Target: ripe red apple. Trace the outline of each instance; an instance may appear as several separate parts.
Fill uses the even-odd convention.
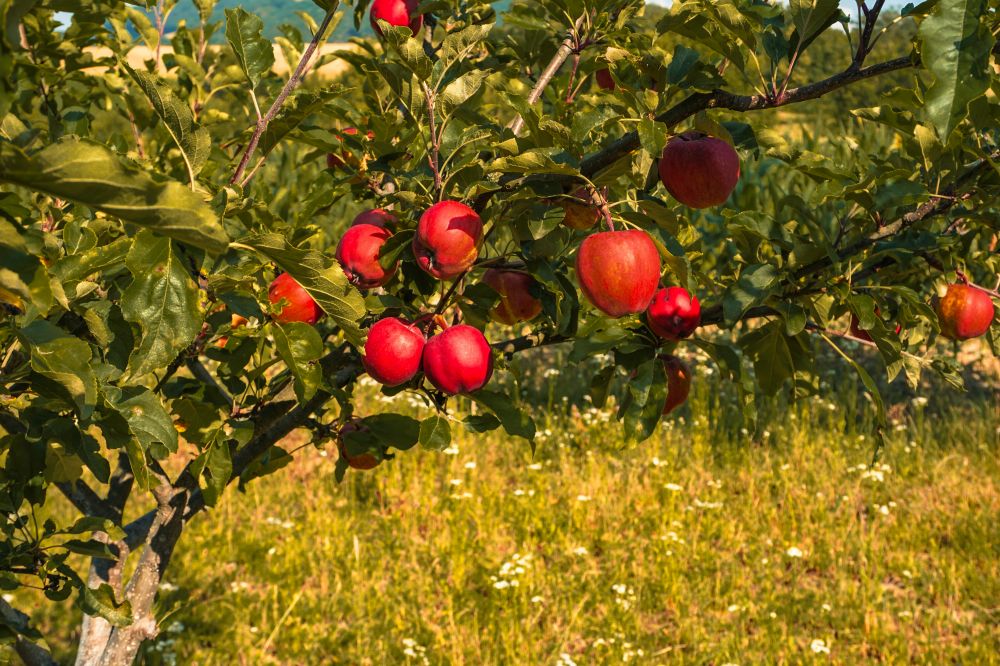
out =
[[[595,78],[598,85],[602,90],[612,91],[616,89],[616,84],[608,68],[606,68],[596,71]]]
[[[670,287],[657,291],[647,311],[647,321],[650,327],[656,335],[667,340],[677,341],[688,337],[699,327],[701,318],[701,310],[699,300],[685,289],[680,287]]]
[[[942,335],[953,340],[967,340],[982,336],[989,330],[995,315],[995,307],[989,294],[982,290],[966,284],[953,284],[948,286],[946,295],[938,300],[937,311]]]
[[[370,9],[370,22],[376,33],[381,36],[382,32],[377,23],[379,19],[383,20],[394,26],[407,26],[415,36],[421,28],[423,23],[423,16],[416,12],[419,3],[418,0],[374,0]]]
[[[601,210],[592,203],[591,195],[586,188],[580,188],[574,192],[571,199],[564,201],[563,205],[565,213],[562,224],[572,229],[585,231],[594,227],[601,218]]]
[[[700,209],[723,204],[730,196],[738,183],[740,174],[740,159],[734,148],[723,140],[698,132],[688,132],[670,139],[665,147],[659,163],[659,172],[661,180],[670,194],[680,202],[690,207]]]
[[[852,337],[869,342],[875,342],[869,333],[869,332],[860,328],[860,321],[856,316],[852,314],[849,332]],[[900,324],[895,327],[895,334],[899,335],[902,329]],[[875,312],[876,316],[880,316],[880,309],[876,307]]]
[[[366,428],[359,419],[353,419],[343,425],[340,430],[337,439],[337,445],[340,456],[345,459],[348,465],[353,469],[364,471],[370,470],[380,465],[382,461],[372,453],[364,453],[353,456],[348,455],[344,437],[350,433],[355,432],[364,432]]]
[[[478,256],[478,248],[483,236],[483,224],[478,214],[465,204],[455,201],[442,201],[431,206],[420,218],[413,241],[413,251],[419,266],[426,272],[439,279],[445,280],[452,279],[462,274],[474,263]]]
[[[352,226],[357,226],[367,224],[383,228],[391,228],[398,224],[398,220],[393,214],[383,209],[378,208],[360,212],[352,222]]]
[[[509,325],[533,319],[542,311],[542,303],[531,294],[532,288],[537,288],[537,281],[530,275],[519,271],[495,269],[488,269],[483,276],[483,282],[495,290],[501,297],[500,302],[491,312],[492,318],[496,321]]]
[[[368,374],[377,381],[387,386],[398,386],[411,380],[419,372],[425,344],[425,337],[418,327],[407,323],[397,318],[387,318],[379,321],[371,327],[365,344],[363,361]]]
[[[396,267],[386,271],[379,262],[379,251],[392,235],[386,228],[368,224],[361,224],[349,228],[339,242],[336,252],[336,257],[350,282],[361,289],[370,289],[382,286],[389,282],[396,272]]]
[[[288,273],[282,273],[270,285],[268,294],[270,303],[276,305],[283,300],[287,302],[273,318],[280,323],[302,322],[314,325],[324,313],[305,289],[300,286]]]
[[[663,414],[669,414],[687,401],[690,392],[691,382],[691,372],[685,363],[675,356],[671,355],[665,355],[660,357],[663,363],[667,378],[668,396],[664,407]]]
[[[577,277],[584,294],[591,303],[607,315],[615,318],[644,311],[649,305],[657,289],[660,277],[661,263],[657,248],[648,234],[640,229],[599,233],[588,236],[581,245],[576,258]]]
[[[345,147],[339,156],[335,153],[329,153],[327,156],[327,165],[329,169],[335,169],[343,167],[348,163],[357,166],[358,160]],[[358,130],[353,127],[348,127],[341,130],[341,133],[334,133],[334,135],[339,141],[343,142],[343,135],[354,136],[358,134]]]
[[[425,374],[429,381],[442,392],[452,395],[471,393],[485,386],[492,374],[492,358],[490,346],[482,332],[468,325],[458,325],[450,328],[430,339],[425,346],[423,356],[423,366]]]

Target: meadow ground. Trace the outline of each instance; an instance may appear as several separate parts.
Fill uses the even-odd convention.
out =
[[[889,446],[874,467],[864,399],[855,394],[851,376],[832,395],[763,409],[766,427],[752,434],[733,424],[726,395],[703,369],[689,408],[641,446],[622,450],[621,432],[608,411],[576,407],[552,393],[534,395],[541,434],[535,456],[521,439],[459,432],[447,452],[411,450],[372,473],[350,473],[343,485],[335,483],[333,457],[308,446],[291,467],[227,497],[185,535],[162,590],[163,608],[176,607],[165,632],[144,655],[145,664],[715,664],[1000,663],[1000,421],[995,396],[931,393],[932,398],[897,402]],[[68,605],[43,617],[42,626],[63,656],[70,657],[75,619]],[[364,403],[374,412],[381,401],[370,387]]]

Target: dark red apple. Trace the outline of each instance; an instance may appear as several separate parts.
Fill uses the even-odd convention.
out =
[[[584,294],[592,304],[607,315],[615,318],[642,312],[649,306],[657,289],[660,277],[661,265],[660,256],[650,236],[643,230],[627,230],[598,233],[587,237],[581,245],[576,258],[577,277]]]
[[[423,16],[416,11],[419,4],[418,0],[374,0],[370,9],[370,22],[376,33],[381,36],[382,32],[377,22],[380,18],[393,26],[407,26],[415,36],[421,28],[423,23]]]
[[[982,336],[989,330],[995,315],[995,308],[991,296],[981,289],[965,284],[953,284],[948,286],[947,293],[937,301],[937,311],[942,335],[953,340],[967,340]]]
[[[598,85],[602,90],[612,91],[616,89],[616,84],[608,67],[603,69],[599,70],[595,73],[595,78]]]
[[[601,210],[592,203],[592,197],[586,188],[581,188],[573,192],[572,199],[564,200],[563,206],[565,213],[562,225],[573,229],[584,231],[593,228],[601,218]]]
[[[660,178],[669,193],[680,202],[690,207],[700,209],[723,204],[730,196],[738,183],[740,174],[740,159],[734,148],[723,140],[698,132],[688,132],[677,136],[668,141],[659,163]]]
[[[675,356],[671,355],[665,355],[660,357],[663,363],[667,378],[668,395],[663,411],[664,415],[669,414],[687,401],[690,392],[691,382],[691,372],[685,363]]]
[[[413,251],[419,266],[426,272],[439,279],[445,280],[452,279],[464,273],[477,259],[479,246],[483,236],[483,224],[478,214],[465,204],[455,201],[442,201],[431,206],[420,218],[413,241]]]
[[[382,461],[372,453],[362,453],[357,455],[351,456],[347,453],[346,445],[344,441],[344,437],[353,432],[364,432],[366,428],[359,419],[352,419],[343,425],[340,430],[337,439],[338,452],[351,468],[362,471],[368,471],[380,465]]]
[[[270,285],[268,294],[270,303],[276,305],[283,301],[286,302],[278,313],[273,316],[276,322],[283,323],[301,322],[311,324],[315,324],[323,314],[322,310],[305,289],[300,286],[288,273],[282,273]]]
[[[667,340],[676,341],[689,337],[700,325],[701,311],[699,300],[685,289],[680,287],[669,287],[658,291],[655,295],[652,302],[647,310],[647,321],[650,327],[656,335]]]
[[[442,392],[452,395],[471,393],[481,388],[487,384],[492,374],[492,358],[490,346],[482,332],[475,328],[467,325],[458,325],[450,328],[432,337],[425,345],[423,356],[423,366],[425,374],[429,381]]]
[[[370,289],[382,286],[391,280],[396,271],[396,266],[387,271],[383,268],[379,260],[379,252],[386,242],[392,235],[386,228],[368,224],[361,224],[349,228],[340,240],[336,252],[336,257],[350,282],[361,289]]]
[[[495,290],[501,297],[500,302],[491,312],[492,318],[496,321],[509,325],[533,319],[542,311],[542,303],[531,294],[532,290],[538,288],[538,283],[531,275],[519,271],[496,269],[488,269],[483,276],[483,282]]]
[[[360,212],[352,222],[352,226],[357,226],[367,224],[385,228],[392,228],[398,224],[398,219],[391,213],[383,209],[378,208]]]
[[[849,332],[852,337],[869,342],[875,342],[869,333],[869,332],[860,328],[860,321],[856,316],[852,314]],[[902,329],[900,324],[895,327],[895,334],[898,336]],[[875,312],[876,316],[880,316],[880,309],[876,307]]]
[[[418,327],[407,323],[397,318],[386,318],[375,323],[370,330],[365,345],[363,362],[369,375],[377,381],[387,386],[398,386],[411,380],[420,369],[425,343],[424,335]]]

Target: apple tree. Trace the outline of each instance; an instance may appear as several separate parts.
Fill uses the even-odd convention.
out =
[[[846,13],[832,0],[677,0],[668,11],[633,0],[519,0],[499,8],[480,0],[315,0],[320,11],[289,16],[272,44],[259,17],[241,7],[216,13],[214,0],[194,0],[199,21],[174,22],[177,0],[0,0],[0,501],[5,516],[0,544],[0,588],[39,587],[54,604],[72,598],[83,614],[76,664],[129,664],[158,632],[157,588],[188,523],[209,518],[223,491],[278,471],[294,458],[285,436],[304,428],[315,445],[338,448],[337,475],[376,467],[415,446],[446,448],[454,431],[499,429],[531,443],[535,430],[531,409],[520,402],[512,357],[557,344],[570,362],[607,354],[590,390],[599,406],[614,392],[626,441],[641,442],[687,397],[692,375],[684,357],[696,346],[708,354],[739,393],[748,421],[760,395],[809,396],[820,390],[816,354],[828,347],[857,375],[884,423],[877,383],[857,358],[869,347],[880,356],[889,379],[935,373],[961,384],[952,341],[980,338],[996,352],[999,148],[998,4],[988,0],[932,0],[891,12],[875,0]],[[0,634],[27,664],[55,663],[28,610],[0,600]],[[387,396],[416,392],[434,415],[421,419],[355,402],[356,381],[367,373]],[[369,35],[336,52],[321,47],[339,22],[352,21]],[[38,517],[57,493],[78,513],[72,522]],[[316,71],[333,62],[347,70],[333,78]],[[276,74],[275,48],[291,66]]]

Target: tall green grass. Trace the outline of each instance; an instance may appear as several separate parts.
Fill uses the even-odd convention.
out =
[[[828,396],[789,404],[781,400],[761,404],[762,421],[756,430],[735,415],[735,395],[700,364],[690,405],[645,444],[625,449],[610,410],[589,407],[581,389],[599,358],[575,367],[537,354],[520,363],[524,401],[535,413],[541,432],[534,457],[526,443],[498,433],[479,435],[457,432],[455,444],[444,453],[413,450],[369,473],[350,472],[344,484],[334,482],[334,453],[306,447],[292,467],[226,497],[215,511],[199,519],[184,537],[161,592],[163,608],[175,611],[143,658],[147,664],[550,664],[997,663],[1000,646],[1000,449],[996,398],[930,391],[930,401],[897,395],[888,446],[873,467],[870,406],[847,373],[834,365],[826,379]],[[77,618],[68,605],[43,614],[42,625],[62,658],[70,658]],[[364,414],[385,408],[371,385],[362,390]],[[392,405],[421,410],[403,395]]]

